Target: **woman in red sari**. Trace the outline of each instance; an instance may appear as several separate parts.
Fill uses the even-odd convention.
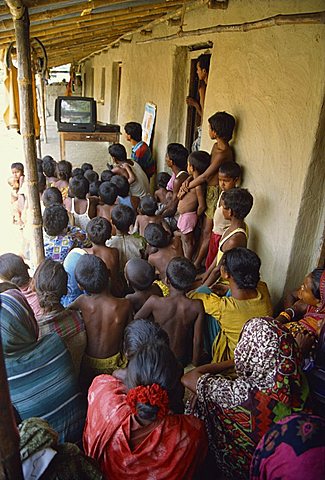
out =
[[[191,480],[204,459],[207,451],[207,439],[203,423],[193,416],[173,413],[171,406],[179,401],[172,396],[181,389],[175,388],[175,383],[180,381],[174,377],[178,367],[176,359],[168,346],[161,343],[160,345],[148,344],[129,360],[125,385],[121,380],[108,375],[97,376],[89,390],[88,399],[89,405],[83,440],[85,453],[96,459],[105,477],[111,480],[119,480],[126,477],[130,480]]]

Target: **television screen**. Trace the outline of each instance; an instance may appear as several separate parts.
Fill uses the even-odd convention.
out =
[[[58,97],[56,101],[55,110],[55,119],[57,122],[59,131],[94,131],[96,123],[96,103],[94,99],[89,97],[75,97],[71,96],[69,97]]]

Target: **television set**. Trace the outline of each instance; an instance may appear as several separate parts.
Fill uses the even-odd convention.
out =
[[[58,131],[77,132],[83,131],[88,132],[94,132],[96,128],[97,115],[96,108],[96,101],[90,97],[66,96],[60,96],[56,98],[55,107],[55,120],[57,124]]]

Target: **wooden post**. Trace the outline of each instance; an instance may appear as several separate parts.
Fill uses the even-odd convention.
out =
[[[20,124],[23,141],[24,152],[27,174],[28,198],[28,204],[32,234],[30,241],[31,251],[31,260],[35,267],[44,259],[44,253],[41,212],[38,185],[38,178],[36,158],[36,146],[33,113],[33,101],[30,46],[29,33],[29,21],[28,10],[23,4],[21,0],[5,0],[13,17],[16,38],[16,42],[18,65],[18,81],[20,104]]]
[[[42,121],[43,134],[44,138],[43,139],[44,143],[47,143],[47,135],[46,114],[46,98],[45,79],[44,79],[42,74],[39,75],[40,83],[40,95],[41,101]]]
[[[20,442],[19,435],[14,416],[9,393],[6,371],[3,355],[1,336],[0,337],[0,413],[1,411],[0,420],[0,480],[23,480],[23,476],[21,466],[19,443]]]

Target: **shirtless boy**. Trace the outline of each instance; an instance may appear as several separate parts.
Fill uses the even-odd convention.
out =
[[[76,266],[75,273],[75,277],[81,289],[88,292],[78,297],[69,307],[81,311],[84,321],[88,340],[86,349],[81,368],[81,378],[84,388],[88,387],[94,377],[100,374],[110,374],[121,365],[120,350],[122,340],[125,327],[132,317],[132,306],[128,299],[124,299],[116,298],[111,295],[109,289],[109,273],[102,259],[94,255],[83,255],[79,260]]]
[[[144,232],[144,237],[148,244],[147,250],[149,263],[154,266],[156,271],[159,275],[161,280],[165,283],[166,272],[166,268],[170,260],[175,257],[183,256],[182,242],[179,236],[171,237],[165,229],[161,225],[152,223],[147,225]]]
[[[190,190],[179,200],[178,207],[178,213],[180,214],[177,225],[181,233],[183,248],[185,257],[191,260],[193,255],[194,247],[194,230],[201,214],[205,211],[206,205],[203,187],[202,184]],[[210,163],[210,156],[207,152],[201,151],[191,152],[188,158],[188,166],[187,164],[188,173],[195,179],[209,167]]]
[[[117,191],[116,186],[109,182],[103,182],[99,188],[99,194],[100,202],[97,206],[96,215],[105,218],[111,223],[111,213],[116,201],[117,197]]]
[[[157,212],[158,204],[152,195],[147,195],[140,200],[140,204],[138,209],[139,213],[136,218],[135,227],[134,225],[133,233],[138,233],[142,236],[144,235],[144,231],[146,227],[149,223],[154,223],[162,225],[168,233],[171,233],[170,229],[168,225],[161,215],[156,215],[156,210]]]
[[[207,253],[211,233],[213,225],[213,217],[218,198],[218,171],[222,162],[233,160],[233,153],[229,143],[232,137],[235,124],[235,120],[233,116],[225,112],[217,112],[208,119],[209,125],[209,132],[210,138],[216,141],[211,151],[211,165],[200,175],[194,179],[188,179],[182,186],[181,192],[184,194],[190,189],[192,189],[201,184],[207,181],[207,189],[206,200],[207,208],[205,212],[205,217],[201,235],[202,242],[197,256],[194,263],[197,269],[200,267]]]
[[[134,319],[147,318],[153,316],[155,322],[159,323],[162,328],[169,334],[170,346],[178,360],[182,363],[183,368],[192,362],[195,366],[199,365],[203,350],[203,336],[204,310],[202,301],[198,303],[186,297],[186,293],[195,279],[196,271],[194,266],[189,260],[182,257],[176,257],[169,262],[166,272],[167,279],[167,283],[170,289],[170,296],[162,298],[156,296],[151,296],[140,310],[139,310]]]
[[[125,267],[125,277],[129,285],[135,292],[127,295],[126,298],[131,301],[134,313],[138,312],[151,295],[155,295],[160,297],[164,296],[159,286],[155,283],[153,283],[155,279],[155,271],[153,266],[143,259],[134,258],[128,261]]]

